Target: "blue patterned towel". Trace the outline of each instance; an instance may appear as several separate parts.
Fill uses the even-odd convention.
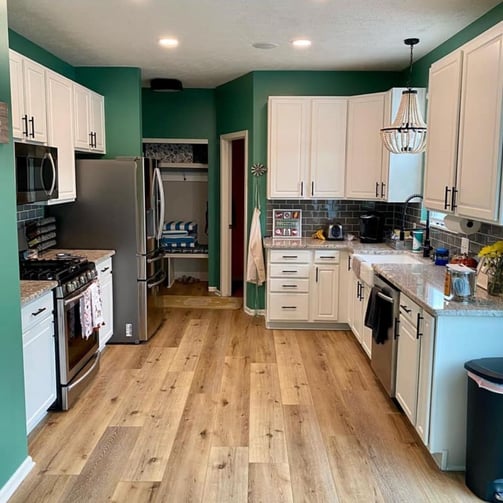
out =
[[[197,231],[197,223],[192,221],[169,221],[164,224],[164,230],[168,231],[179,230],[190,231],[194,232]]]

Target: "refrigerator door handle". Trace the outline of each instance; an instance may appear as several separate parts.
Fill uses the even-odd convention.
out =
[[[157,166],[154,170],[155,187],[156,186],[159,198],[160,204],[160,210],[157,216],[157,222],[156,239],[160,240],[162,236],[163,225],[165,206],[164,192],[160,170]],[[156,204],[157,208],[157,198],[155,198]]]

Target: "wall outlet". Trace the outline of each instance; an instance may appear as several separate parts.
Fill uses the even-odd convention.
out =
[[[131,323],[127,323],[125,329],[126,327],[126,337],[132,337],[132,325]]]
[[[461,246],[460,248],[461,254],[468,254],[469,250],[469,239],[467,238],[462,237],[461,240]]]

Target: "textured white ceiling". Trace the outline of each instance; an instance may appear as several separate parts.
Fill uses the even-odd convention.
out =
[[[421,41],[414,51],[415,60],[427,53],[498,4],[501,0],[8,0],[9,27],[74,66],[132,66],[141,68],[144,81],[157,77],[179,78],[186,87],[212,88],[253,70],[401,70],[408,66],[409,49],[402,43],[406,37],[419,37]],[[163,36],[175,36],[180,42],[178,48],[169,50],[158,46],[158,39]],[[294,49],[289,42],[298,37],[309,37],[313,43],[309,49]],[[252,48],[253,42],[272,42],[280,45],[271,51]]]

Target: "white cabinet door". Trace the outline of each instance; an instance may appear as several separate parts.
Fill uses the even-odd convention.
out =
[[[362,289],[363,285],[361,281],[353,273],[352,284],[352,324],[350,325],[354,334],[356,338],[361,344],[362,340],[363,332],[362,304],[363,303],[362,294]]]
[[[76,150],[81,150],[88,151],[91,147],[90,112],[90,95],[88,89],[75,83],[73,84],[74,116],[74,146]]]
[[[12,119],[13,135],[14,139],[23,140],[39,143],[47,143],[46,93],[45,82],[45,67],[11,50],[9,54]]]
[[[94,145],[93,150],[101,153],[105,153],[105,131],[104,108],[104,97],[94,92],[90,91],[90,127],[94,137]]]
[[[73,127],[73,110],[72,81],[54,72],[47,70],[46,75],[47,103],[48,141],[50,145],[58,148],[58,199],[50,200],[49,204],[57,204],[63,202],[75,201],[76,196],[75,165]]]
[[[74,144],[75,150],[101,153],[105,153],[105,130],[104,107],[104,97],[80,85],[74,83],[73,90],[74,98]]]
[[[417,407],[416,421],[415,426],[418,433],[424,444],[428,447],[429,439],[430,412],[433,362],[433,354],[435,331],[435,318],[428,313],[424,312],[420,328],[420,353]]]
[[[308,133],[310,129],[310,100],[306,98],[279,98],[269,98],[268,113],[268,199],[304,198],[308,189],[306,176],[309,157],[309,140]]]
[[[416,423],[417,393],[418,387],[419,363],[419,356],[420,344],[415,327],[401,313],[398,343],[396,386],[396,398],[402,407],[405,413],[413,425]]]
[[[344,198],[345,184],[346,144],[347,98],[313,98],[311,102],[311,139],[310,186],[307,194],[314,198]]]
[[[13,138],[20,140],[27,138],[27,116],[25,119],[24,104],[24,92],[23,69],[23,57],[14,51],[9,51],[10,84],[11,94],[11,112],[12,130]]]
[[[368,94],[349,98],[348,109],[346,189],[346,198],[369,200],[382,199],[383,188],[381,184],[381,178],[383,158],[383,144],[380,137],[380,130],[383,126],[385,105],[385,93]]]
[[[462,94],[458,154],[456,211],[459,215],[487,221],[498,221],[501,186],[500,178],[501,166],[503,75],[503,28],[500,24],[496,29],[487,32],[462,48],[463,61],[462,82]]]
[[[371,358],[372,340],[372,330],[366,326],[364,322],[365,318],[366,310],[370,296],[371,288],[367,284],[363,283],[362,290],[362,294],[363,298],[361,304],[362,327],[361,334],[361,343],[363,348],[367,355]]]
[[[107,258],[107,259],[96,264],[100,286],[104,323],[99,332],[99,347],[101,351],[113,335],[113,283],[112,258]]]
[[[52,312],[53,303],[51,291],[31,302],[22,308],[23,346],[23,362],[25,386],[25,402],[27,426],[27,433],[31,431],[45,415],[48,408],[56,399],[56,359],[54,333],[54,324]]]
[[[429,76],[428,114],[427,119],[428,126],[425,170],[424,181],[424,205],[431,209],[446,212],[451,212],[451,194],[456,182],[457,149],[458,141],[459,115],[459,107],[461,92],[461,73],[462,65],[461,52],[459,51],[438,61],[431,66]]]
[[[352,282],[352,272],[350,266],[350,257],[348,253],[342,250],[340,253],[339,280],[339,293],[338,297],[339,301],[339,308],[338,321],[350,324],[350,320],[352,316],[350,308],[352,300],[351,290]]]
[[[314,321],[338,321],[338,303],[339,281],[339,265],[321,264],[315,264],[313,270],[314,274],[311,295],[311,319]]]

